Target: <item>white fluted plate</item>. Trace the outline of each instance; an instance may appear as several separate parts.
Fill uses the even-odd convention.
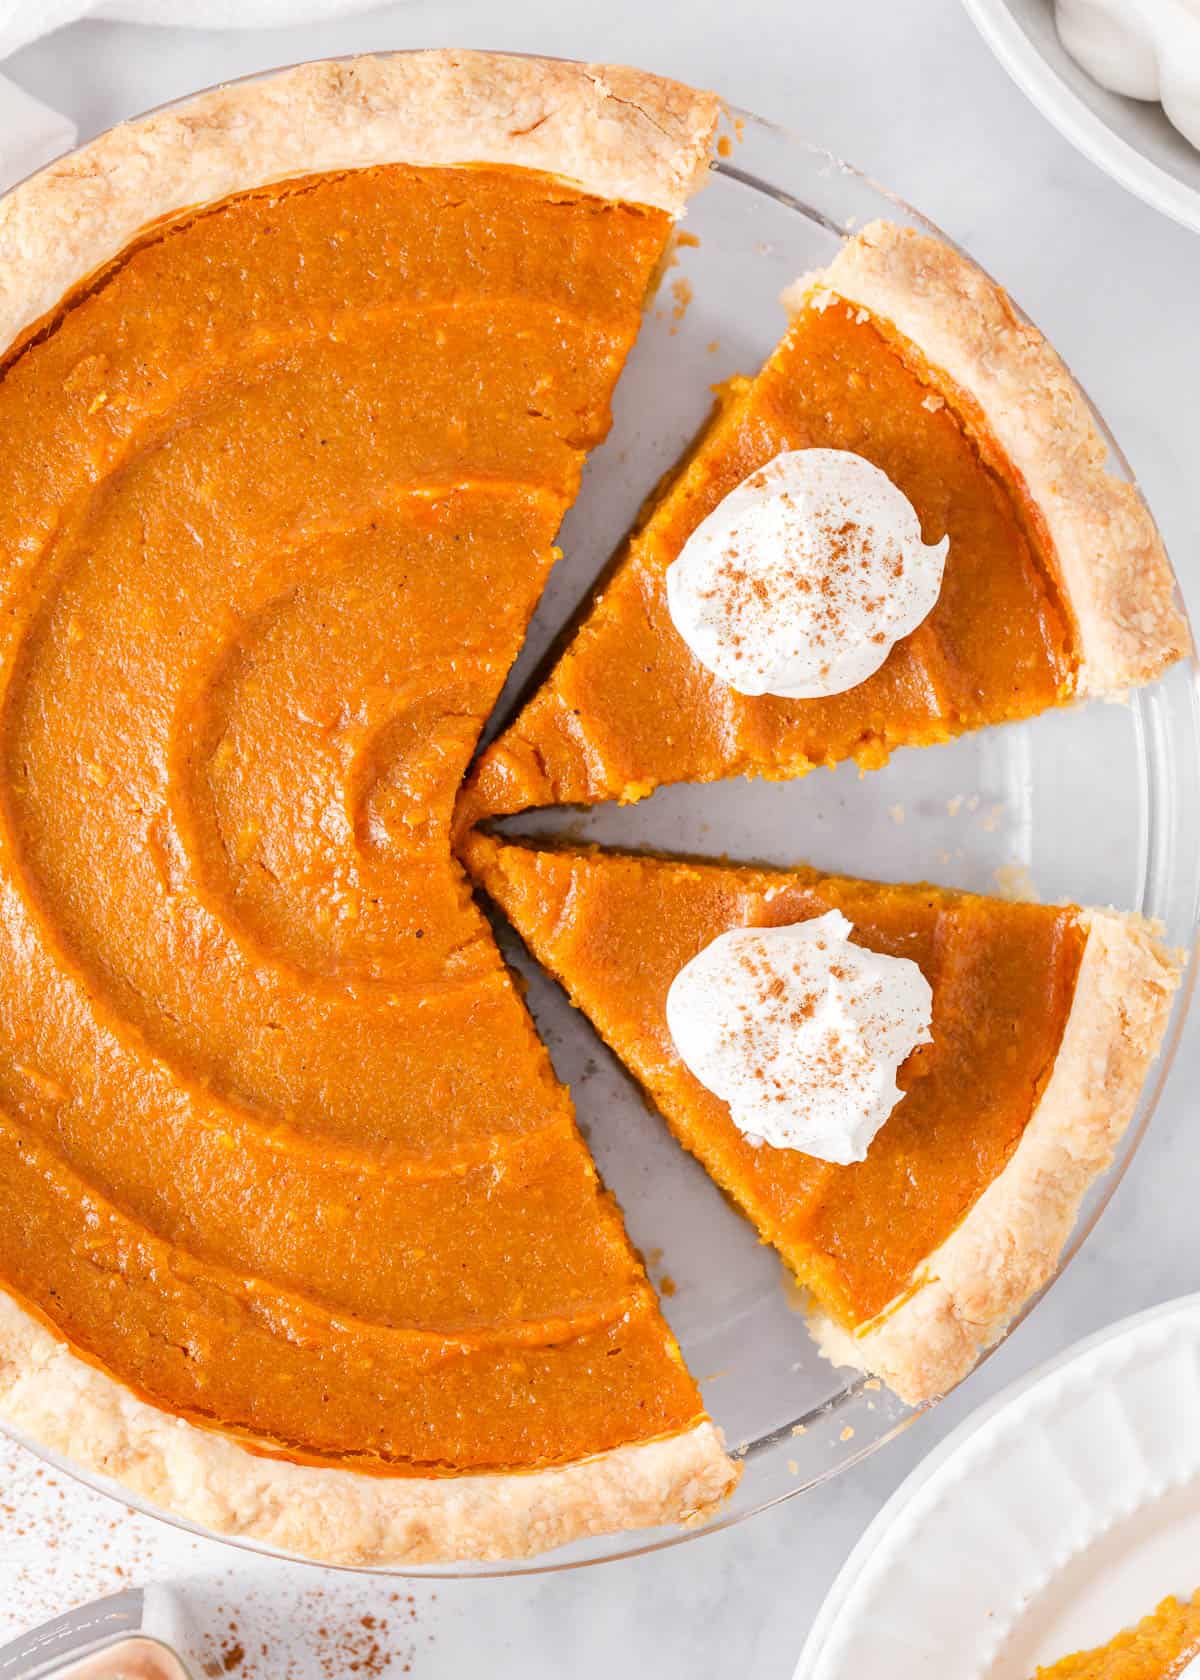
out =
[[[1166,1594],[1191,1595],[1200,1585],[1200,1294],[1165,1303],[1082,1342],[969,1418],[908,1478],[864,1535],[832,1588],[801,1656],[795,1680],[855,1680],[883,1674],[896,1680],[1028,1680],[1037,1667],[1076,1649],[1097,1645],[1153,1609]]]

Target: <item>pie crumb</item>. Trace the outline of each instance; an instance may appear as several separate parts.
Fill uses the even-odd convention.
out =
[[[993,874],[999,896],[1008,900],[1038,903],[1040,899],[1032,874],[1027,865],[1015,861],[998,867]]]
[[[692,300],[694,294],[692,285],[686,278],[680,277],[671,282],[670,290],[674,301],[671,313],[672,320],[677,324],[683,319]]]

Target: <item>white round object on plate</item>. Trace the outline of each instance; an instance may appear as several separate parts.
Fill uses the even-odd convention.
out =
[[[1048,0],[964,0],[964,6],[995,55],[1025,94],[1074,146],[1128,190],[1185,226],[1200,232],[1200,153],[1169,120],[1160,105],[1112,92],[1098,84],[1070,55],[1059,36],[1054,11]],[[1170,100],[1178,116],[1189,106],[1179,83],[1180,65],[1172,68]]]
[[[1055,0],[1055,15],[1060,40],[1077,63],[1102,87],[1132,99],[1160,103],[1167,117],[1192,145],[1200,148],[1200,7],[1195,0]]]

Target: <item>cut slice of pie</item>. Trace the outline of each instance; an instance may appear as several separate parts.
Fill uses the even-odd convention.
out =
[[[781,871],[506,842],[477,831],[463,842],[467,865],[527,943],[653,1099],[674,1131],[812,1293],[814,1334],[830,1358],[880,1375],[911,1404],[926,1401],[959,1380],[1052,1273],[1088,1186],[1110,1161],[1165,1029],[1179,965],[1144,921],[1107,912],[1016,903],[921,885],[888,886],[801,870]],[[840,1167],[790,1149],[752,1143],[734,1123],[727,1107],[691,1074],[674,1047],[665,1012],[668,989],[679,970],[715,938],[736,927],[787,925],[836,909],[847,917],[860,944],[919,964],[933,991],[932,1043],[911,1054],[898,1075],[903,1095],[861,1163]]]
[[[1178,1680],[1194,1657],[1200,1656],[1200,1591],[1189,1601],[1170,1596],[1136,1625],[1123,1630],[1102,1646],[1068,1655],[1049,1667],[1039,1667],[1034,1680]]]
[[[875,768],[898,746],[921,745],[1153,679],[1187,647],[1159,534],[1135,488],[1111,475],[1085,401],[1055,353],[976,266],[935,238],[878,222],[847,243],[829,269],[806,278],[791,293],[792,326],[756,380],[735,379],[725,389],[712,421],[673,481],[660,491],[546,682],[479,761],[463,819],[552,804],[639,799],[661,784],[747,775],[786,778],[849,758]],[[777,453],[813,447],[852,451],[882,469],[914,505],[927,544],[950,538],[944,580],[935,609],[866,682],[828,698],[799,700],[741,695],[702,666],[675,629],[668,608],[665,573],[694,529],[730,491]]]
[[[0,213],[0,693],[0,1415],[37,1440],[202,1525],[348,1564],[520,1555],[612,1528],[680,1520],[708,1511],[736,1478],[448,843],[457,787],[535,606],[585,454],[607,431],[610,395],[684,196],[704,177],[717,106],[710,96],[628,70],[447,51],[310,66],[215,92],[112,133],[16,189]]]

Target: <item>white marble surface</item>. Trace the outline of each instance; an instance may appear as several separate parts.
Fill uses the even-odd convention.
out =
[[[924,209],[999,274],[1081,375],[1126,448],[1162,525],[1194,609],[1200,605],[1200,331],[1200,241],[1125,194],[1079,156],[1023,101],[950,0],[869,0],[819,7],[797,0],[739,0],[720,15],[694,0],[606,0],[604,7],[559,1],[414,0],[343,24],[231,36],[97,24],[75,26],[15,56],[5,68],[19,84],[75,118],[84,137],[128,114],[224,77],[312,56],[401,45],[473,44],[632,61],[701,83],[840,152]],[[349,1675],[356,1650],[336,1641],[366,1614],[391,1614],[392,1663],[365,1671],[443,1678],[469,1674],[598,1677],[622,1670],[698,1680],[733,1674],[786,1680],[818,1603],[859,1532],[909,1468],[967,1411],[1065,1343],[1121,1315],[1200,1285],[1200,1252],[1193,1232],[1197,1174],[1189,1128],[1200,1122],[1200,1032],[1194,1023],[1141,1156],[1084,1253],[1020,1332],[962,1392],[849,1477],[736,1528],[645,1559],[527,1580],[419,1583],[389,1608],[388,1589],[345,1583],[321,1601],[315,1571],[286,1611],[293,1629],[327,1627],[324,1674]],[[108,1507],[73,1489],[64,1493],[79,1538],[35,1559],[23,1534],[59,1496],[16,1459],[0,1458],[0,1640],[72,1598],[117,1585]],[[182,1567],[169,1531],[149,1524],[140,1533],[133,1574],[159,1574]],[[271,1680],[303,1673],[276,1645]],[[244,1585],[236,1568],[219,1588],[232,1603]]]

